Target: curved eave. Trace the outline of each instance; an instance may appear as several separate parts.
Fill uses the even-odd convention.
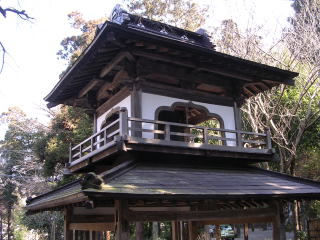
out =
[[[121,34],[121,33],[145,39],[148,39],[179,48],[188,51],[205,54],[209,57],[211,56],[225,59],[233,64],[245,64],[246,66],[255,68],[258,70],[264,71],[274,75],[281,75],[283,80],[284,81],[275,81],[281,84],[293,85],[294,83],[293,78],[299,75],[297,73],[262,64],[218,52],[214,50],[195,43],[192,43],[160,34],[148,31],[127,25],[121,25],[107,21],[93,41],[86,49],[68,71],[64,75],[51,91],[44,99],[45,100],[52,103],[59,102],[59,94],[64,91],[72,81],[72,79],[79,69],[87,63],[94,54],[96,49],[100,47],[101,43],[105,41],[105,37],[108,31],[114,30]]]
[[[287,193],[277,194],[279,193],[271,194],[254,194],[242,195],[232,194],[228,195],[208,194],[159,194],[155,195],[151,194],[145,194],[123,193],[115,193],[105,192],[93,189],[87,189],[83,191],[87,196],[91,198],[116,199],[133,199],[140,200],[138,199],[150,200],[154,199],[171,200],[193,200],[197,199],[197,200],[201,199],[220,200],[240,200],[242,199],[247,200],[251,199],[264,200],[271,200],[276,199],[292,201],[293,200],[298,200],[302,199],[307,200],[320,200],[320,193],[302,193],[304,194],[296,193]]]
[[[61,197],[63,198],[51,199],[51,200],[39,203],[33,203],[29,204],[24,208],[29,212],[33,212],[50,210],[58,208],[62,208],[67,205],[83,202],[87,201],[89,198],[83,192],[79,192],[77,193],[71,194],[67,196]]]

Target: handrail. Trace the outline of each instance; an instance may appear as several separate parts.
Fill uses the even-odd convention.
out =
[[[262,136],[266,136],[266,133],[258,133],[250,132],[239,130],[228,129],[216,128],[202,126],[196,125],[187,124],[171,122],[155,120],[142,119],[140,118],[128,117],[129,122],[130,121],[133,121],[147,123],[159,124],[166,125],[168,124],[169,125],[191,128],[203,129],[206,128],[207,130],[216,131],[233,133],[237,133],[253,135]]]
[[[148,138],[155,141],[155,143],[161,141],[174,144],[174,142],[180,141],[188,143],[195,141],[205,146],[212,145],[227,145],[227,147],[249,148],[260,149],[262,148],[267,149],[272,149],[270,133],[257,133],[231,129],[214,128],[210,127],[164,121],[144,119],[132,117],[128,117],[126,109],[120,109],[118,118],[99,131],[80,143],[73,147],[70,146],[69,161],[72,162],[82,158],[89,154],[90,156],[101,149],[112,146],[110,143],[115,143],[116,136],[125,137],[122,139],[126,139],[126,136],[138,138]],[[189,129],[187,132],[172,131],[170,128],[174,126]],[[156,125],[163,125],[163,129],[157,129]],[[147,126],[141,123],[153,124],[153,127]],[[212,134],[212,131],[221,133],[218,135]],[[226,137],[223,133],[229,134]],[[190,131],[195,128],[195,132]]]

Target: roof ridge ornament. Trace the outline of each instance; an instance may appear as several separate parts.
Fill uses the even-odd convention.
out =
[[[120,24],[120,25],[128,21],[130,21],[130,17],[126,10],[123,9],[120,4],[116,4],[111,13],[110,20],[115,23]]]

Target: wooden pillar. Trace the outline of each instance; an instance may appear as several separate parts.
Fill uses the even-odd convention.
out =
[[[275,216],[272,225],[273,223],[273,240],[281,240],[279,239],[283,240],[281,238],[281,230],[280,232],[281,225],[279,209],[279,205],[277,204],[275,204],[276,215]]]
[[[234,105],[234,109],[233,107],[234,111],[235,125],[235,129],[237,130],[241,130],[242,126],[241,117],[240,107],[239,109],[237,102],[235,100]]]
[[[180,233],[179,222],[177,221],[173,221],[171,222],[172,236],[172,240],[180,240]]]
[[[143,222],[137,222],[135,223],[136,231],[136,240],[140,240],[143,239]]]
[[[84,238],[85,240],[89,240],[90,238],[90,231],[85,231],[84,234]]]
[[[189,221],[188,224],[188,239],[191,240],[195,240],[197,238],[198,234],[198,226],[197,222],[193,221]]]
[[[70,207],[65,207],[64,212],[64,239],[67,240],[73,240],[73,231],[69,229],[70,219],[71,221],[72,208]]]
[[[97,131],[97,115],[95,112],[93,115],[93,133],[94,135]]]
[[[130,231],[128,219],[128,201],[126,200],[115,200],[115,213],[116,233],[116,240],[129,240],[130,238]]]
[[[134,84],[131,95],[131,117],[140,118],[142,117],[141,94],[141,89],[137,89],[137,88],[136,84]],[[140,123],[142,122],[131,122],[132,127],[136,129],[141,129],[142,124]],[[142,132],[140,131],[135,131],[131,133],[132,135],[136,137],[140,137],[142,136]]]
[[[235,128],[237,131],[236,136],[237,140],[237,145],[238,147],[242,147],[242,140],[241,135],[238,131],[240,131],[242,127],[241,117],[240,112],[240,110],[236,101],[234,101],[234,106],[233,108],[234,112]]]
[[[75,240],[79,240],[80,238],[80,231],[76,230],[74,230],[74,235],[73,239]]]
[[[248,223],[245,223],[244,226],[244,240],[248,240],[249,238],[249,230]]]
[[[273,225],[273,239],[276,240],[286,240],[286,236],[285,232],[284,221],[283,211],[281,202],[277,201],[274,201],[272,205],[272,206],[275,211],[275,215],[272,223]]]

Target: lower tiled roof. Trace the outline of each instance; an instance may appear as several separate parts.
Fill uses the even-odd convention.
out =
[[[154,164],[132,163],[123,168],[119,168],[110,175],[110,171],[102,174],[103,182],[98,188],[84,188],[80,180],[56,190],[44,194],[29,200],[27,205],[27,209],[32,210],[38,210],[61,206],[75,202],[83,201],[89,197],[93,198],[97,196],[111,199],[119,197],[132,198],[142,198],[140,199],[155,198],[186,199],[190,198],[221,199],[248,198],[253,199],[258,198],[269,199],[273,198],[294,199],[320,199],[320,183],[313,181],[264,170],[248,166],[244,167],[216,166],[179,166],[167,164],[165,166]]]

